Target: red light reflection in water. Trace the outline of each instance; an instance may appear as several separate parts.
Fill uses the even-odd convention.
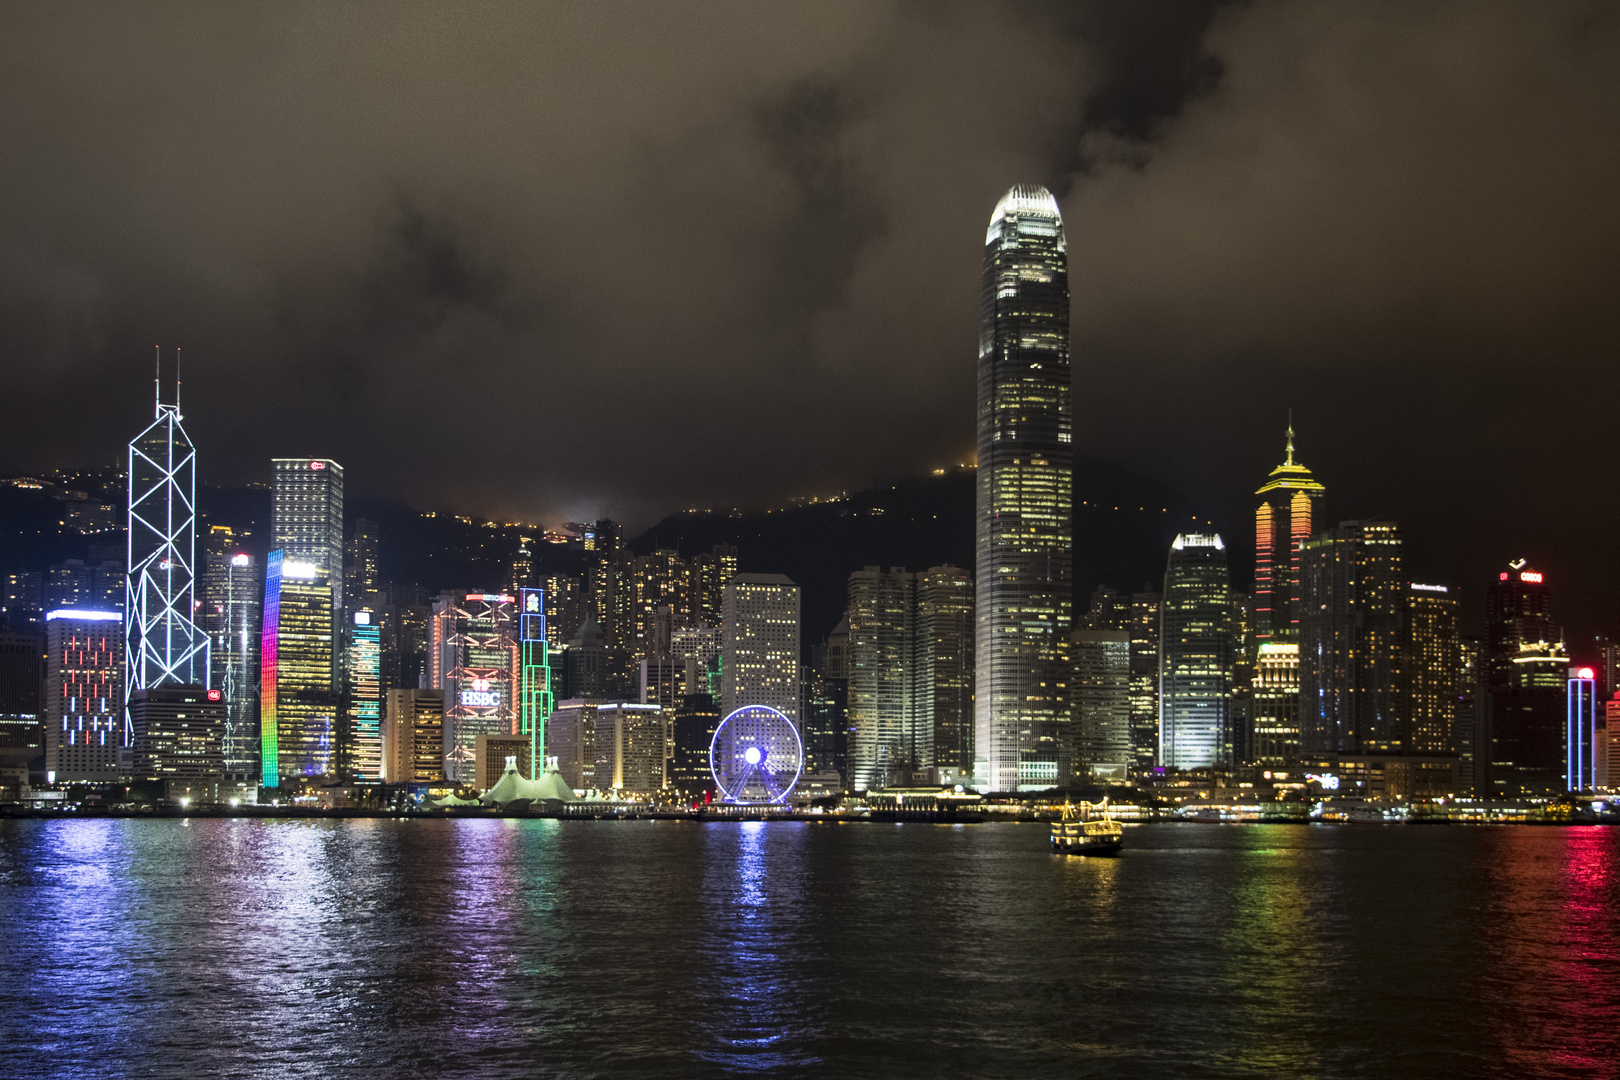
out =
[[[1505,1021],[1497,1030],[1506,1062],[1530,1073],[1581,1076],[1615,1076],[1616,1035],[1620,1030],[1620,885],[1616,854],[1620,832],[1599,826],[1546,829],[1518,828],[1504,831],[1498,914],[1502,955],[1497,956],[1498,978],[1513,985],[1514,1008],[1501,1012]]]

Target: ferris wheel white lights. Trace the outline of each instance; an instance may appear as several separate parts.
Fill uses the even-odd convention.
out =
[[[747,804],[777,804],[787,800],[802,771],[803,759],[802,740],[793,722],[780,711],[765,705],[748,705],[736,709],[721,722],[711,742],[711,770],[722,798],[725,802]]]

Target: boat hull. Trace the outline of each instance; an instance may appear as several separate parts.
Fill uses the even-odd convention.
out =
[[[1065,838],[1054,836],[1052,840],[1053,853],[1088,856],[1115,856],[1121,851],[1122,840],[1118,838],[1103,839],[1081,838]]]

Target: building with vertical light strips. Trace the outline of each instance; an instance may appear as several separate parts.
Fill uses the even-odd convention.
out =
[[[228,526],[211,526],[206,536],[198,622],[210,639],[211,686],[221,691],[224,714],[222,755],[225,777],[233,783],[259,783],[259,654],[262,619],[263,585],[257,558],[242,548],[243,540]]]
[[[870,566],[851,574],[848,587],[849,662],[848,716],[850,727],[849,763],[851,787],[857,791],[887,787],[891,774],[923,767],[913,702],[915,577],[904,569]]]
[[[262,785],[271,788],[292,781],[335,775],[338,767],[339,701],[333,682],[336,629],[333,607],[334,593],[327,571],[313,563],[291,560],[279,548],[267,556],[260,655],[260,749]]]
[[[124,629],[121,613],[83,609],[62,609],[46,613],[45,693],[43,702],[45,755],[47,778],[58,781],[116,782],[120,777],[119,751],[125,746],[125,700],[122,686],[124,671]]]
[[[1072,418],[1066,242],[1057,202],[1043,186],[1017,185],[998,202],[986,234],[977,374],[975,785],[983,790],[1042,789],[1061,783],[1069,714],[1065,654],[1072,618]]]
[[[1267,481],[1256,493],[1260,500],[1256,510],[1256,561],[1254,595],[1255,622],[1254,637],[1257,643],[1298,640],[1301,595],[1300,544],[1313,535],[1313,520],[1326,490],[1303,465],[1295,462],[1294,432],[1290,421],[1287,433],[1285,462],[1272,471]]]
[[[345,660],[347,671],[347,729],[344,734],[345,754],[344,771],[355,779],[363,781],[381,781],[384,769],[382,757],[382,724],[383,690],[381,680],[381,627],[370,611],[355,611],[351,617],[350,635]]]

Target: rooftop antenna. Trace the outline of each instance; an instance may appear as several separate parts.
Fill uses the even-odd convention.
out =
[[[1286,449],[1287,453],[1286,464],[1290,466],[1294,465],[1294,432],[1292,424],[1292,410],[1290,406],[1288,410],[1287,444]]]
[[[181,363],[181,349],[177,347],[176,352],[175,375],[175,399],[174,406],[177,418],[180,414]]]
[[[154,396],[155,418],[161,417],[161,347],[154,344],[155,357],[154,380]]]

